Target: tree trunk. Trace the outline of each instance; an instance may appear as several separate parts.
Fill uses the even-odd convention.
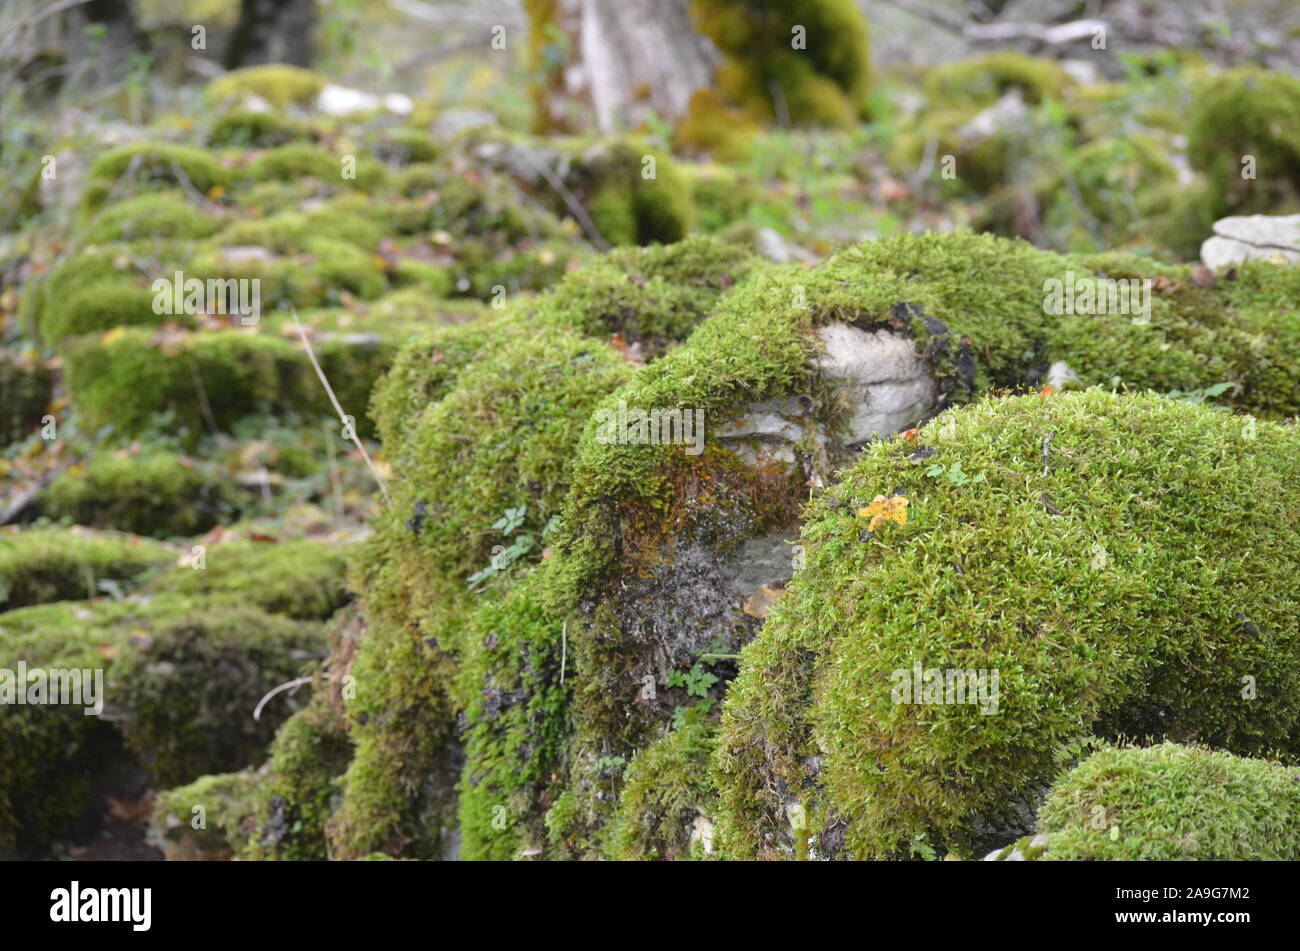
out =
[[[306,68],[312,64],[312,33],[314,22],[314,0],[242,0],[240,14],[225,59],[225,66],[229,69],[264,63],[284,63]]]
[[[710,86],[721,57],[712,43],[695,30],[688,12],[688,0],[557,0],[550,8],[548,21],[534,14],[530,30],[558,29],[568,40],[568,61],[562,70],[555,70],[541,102],[550,127],[569,127],[579,124],[566,119],[576,107],[593,115],[601,131],[635,127],[654,114],[673,122],[685,117],[690,98],[696,90]],[[534,51],[543,48],[548,41],[545,32],[533,38]]]

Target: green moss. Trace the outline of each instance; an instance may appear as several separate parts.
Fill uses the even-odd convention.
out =
[[[461,858],[468,860],[509,860],[544,846],[547,837],[542,818],[552,803],[554,771],[558,770],[565,741],[568,690],[561,682],[563,622],[538,605],[535,593],[541,576],[535,574],[504,598],[488,597],[473,615],[462,662],[466,696],[465,763],[459,786],[459,825],[462,838]]]
[[[846,126],[867,114],[867,95],[873,80],[867,27],[856,5],[845,0],[766,0],[741,7],[718,0],[693,0],[689,11],[698,30],[716,44],[726,58],[715,80],[721,94],[754,116],[766,119],[784,115],[795,123]],[[795,28],[802,28],[807,48],[795,48]]]
[[[256,112],[244,110],[237,110],[225,114],[214,124],[208,134],[208,145],[217,148],[270,148],[277,147],[307,136],[307,130],[303,125],[269,112]]]
[[[91,242],[129,241],[153,239],[199,240],[208,237],[221,226],[216,218],[197,207],[194,202],[180,193],[168,191],[137,196],[112,204],[99,215],[84,238]]]
[[[988,400],[930,422],[916,439],[874,443],[836,486],[812,504],[801,538],[807,559],[756,641],[745,649],[728,701],[715,766],[724,805],[725,844],[731,855],[790,854],[780,787],[807,808],[815,837],[844,822],[842,855],[866,858],[903,855],[918,837],[957,850],[968,844],[975,824],[1010,809],[1050,775],[1057,745],[1091,732],[1196,739],[1246,754],[1290,745],[1300,718],[1300,699],[1282,686],[1297,674],[1295,590],[1284,582],[1296,572],[1296,432],[1157,396],[1091,392]],[[987,679],[982,704],[917,704],[896,693],[918,663],[925,669],[999,672],[998,703],[990,713]],[[887,522],[870,532],[858,512],[878,495],[907,496],[907,523]],[[969,476],[961,485],[931,474],[937,464]],[[1259,683],[1258,700],[1242,698],[1245,675]],[[1043,445],[1051,437],[1045,475]]]
[[[180,186],[185,179],[202,194],[207,194],[213,187],[229,185],[231,175],[208,151],[195,147],[162,143],[139,143],[113,149],[100,155],[91,166],[83,201],[89,211],[98,209],[130,171],[133,183],[156,187],[160,185],[167,187]]]
[[[175,556],[166,546],[141,538],[100,534],[82,529],[56,529],[0,530],[0,606],[6,610],[52,601],[100,597],[104,592],[100,582],[110,582],[121,590],[127,590],[140,575],[167,562]]]
[[[292,698],[273,698],[256,722],[250,714],[267,691],[299,674],[306,659],[322,656],[325,644],[318,625],[289,621],[228,600],[205,601],[165,594],[143,599],[51,603],[0,613],[0,668],[16,670],[20,660],[29,667],[103,670],[103,716],[87,716],[80,705],[15,706],[0,723],[0,845],[28,852],[47,848],[52,837],[71,832],[104,769],[120,768],[136,756],[162,785],[186,783],[204,774],[239,769],[255,761],[291,708]]]
[[[154,592],[171,592],[192,596],[222,595],[272,613],[300,619],[326,619],[345,603],[347,596],[344,583],[347,548],[307,539],[293,539],[277,543],[253,542],[233,542],[211,546],[205,553],[204,570],[178,567],[152,578],[146,590]]]
[[[41,312],[39,328],[42,341],[49,345],[60,345],[67,337],[104,332],[120,326],[142,325],[160,327],[166,319],[189,325],[194,319],[184,314],[166,317],[155,314],[153,305],[155,294],[141,281],[126,281],[114,278],[90,285],[66,295],[50,294],[48,303]]]
[[[934,105],[947,108],[974,109],[991,105],[1012,88],[1019,89],[1028,103],[1039,103],[1048,99],[1060,101],[1064,93],[1072,84],[1069,74],[1053,60],[1036,58],[1010,50],[970,58],[935,67],[927,74],[924,86],[926,94]]]
[[[399,287],[413,287],[437,297],[448,297],[455,287],[452,275],[446,268],[413,258],[403,258],[394,266],[394,284]]]
[[[536,301],[531,319],[536,323],[566,326],[599,339],[619,333],[627,343],[641,346],[644,358],[659,356],[671,345],[683,341],[726,292],[760,265],[745,248],[704,237],[694,237],[671,245],[614,250],[588,266],[570,274]]]
[[[56,519],[69,519],[77,524],[157,536],[191,536],[215,525],[223,493],[220,486],[209,481],[194,463],[172,454],[156,452],[136,456],[98,455],[83,467],[63,473],[51,483],[42,498],[45,514]]]
[[[669,243],[681,240],[691,231],[694,223],[694,212],[689,185],[670,157],[651,149],[644,149],[631,142],[614,142],[584,157],[583,179],[587,205],[593,222],[602,236],[613,245]]]
[[[1232,70],[1205,81],[1196,89],[1188,121],[1188,155],[1194,167],[1205,173],[1217,198],[1233,213],[1256,213],[1277,214],[1300,207],[1300,81],[1284,73],[1254,68]],[[1246,156],[1253,156],[1254,178],[1244,178]]]
[[[256,830],[252,801],[259,784],[259,777],[250,770],[236,773],[204,776],[191,783],[162,792],[156,798],[150,824],[153,840],[159,843],[167,861],[221,861],[230,859],[245,847]]]
[[[34,350],[17,352],[9,349],[0,349],[0,413],[0,447],[20,440],[37,430],[52,398],[53,378],[50,369]]]
[[[277,254],[291,254],[307,250],[312,243],[326,235],[331,243],[343,243],[353,246],[350,250],[374,251],[385,233],[382,224],[363,215],[331,203],[311,212],[284,212],[264,218],[234,222],[221,233],[218,240],[225,246],[253,245],[263,247]]]
[[[370,156],[347,152],[331,153],[308,143],[293,143],[269,150],[256,157],[244,172],[250,181],[263,182],[273,181],[284,182],[305,178],[313,178],[325,183],[335,183],[339,188],[352,187],[366,191],[372,191],[383,187],[388,179],[387,170]],[[349,157],[355,159],[355,165],[348,161]],[[345,171],[354,177],[344,177]]]
[[[637,752],[628,764],[613,833],[614,857],[626,860],[664,859],[669,860],[691,857],[700,834],[696,829],[696,823],[709,824],[715,793],[710,772],[710,758],[716,742],[716,725],[708,722],[695,722],[682,725],[658,741]],[[707,847],[701,842],[699,852],[704,853]]]
[[[225,610],[188,614],[141,628],[150,638],[147,649],[126,654],[113,664],[114,701],[133,711],[134,717],[123,729],[128,744],[161,785],[174,785],[207,774],[240,768],[258,760],[291,708],[283,695],[270,700],[258,721],[251,717],[260,700],[274,688],[303,674],[305,658],[324,656],[326,646],[319,625],[285,619],[252,608],[229,604]]]
[[[1050,836],[1046,859],[1059,860],[1178,861],[1294,861],[1300,854],[1300,771],[1262,760],[1242,758],[1208,749],[1167,743],[1147,748],[1106,748],[1094,753],[1055,782],[1038,814],[1039,831]]]
[[[284,108],[291,105],[305,106],[311,104],[325,84],[324,77],[305,69],[285,64],[268,64],[237,69],[211,82],[207,88],[208,97],[217,102],[250,94],[258,96],[277,108]]]
[[[255,860],[277,859],[294,861],[323,860],[328,857],[324,828],[339,798],[337,782],[353,752],[340,705],[323,684],[319,684],[307,706],[284,722],[272,743],[268,765],[257,790],[256,805],[260,834],[248,842],[240,857]]]

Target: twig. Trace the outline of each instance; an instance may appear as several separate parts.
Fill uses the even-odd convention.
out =
[[[291,315],[299,335],[308,354],[311,363],[344,427],[344,431],[349,434],[362,455],[363,459],[380,488],[385,502],[391,502],[385,482],[373,463],[363,443],[355,431],[355,427],[349,426],[347,416],[340,405],[330,384],[322,370],[303,327],[300,322],[295,308],[291,306]]]
[[[1049,467],[1049,452],[1051,443],[1054,438],[1055,433],[1051,433],[1043,440],[1042,449],[1043,473],[1044,478],[1048,475]]]
[[[562,661],[560,679],[560,685],[563,686],[564,682],[567,657],[567,617],[562,624]]]
[[[1053,506],[1050,501],[1046,492],[1043,492],[1041,496],[1042,503],[1048,512],[1054,515],[1064,517],[1065,513],[1064,513]]]
[[[314,679],[315,675],[311,675],[296,679],[280,685],[274,688],[260,699],[253,713],[253,720],[260,720],[260,714],[265,704],[275,695],[285,690],[297,687],[310,682]]]
[[[215,419],[197,368],[197,362],[191,358],[188,362],[203,416],[213,436],[221,436],[220,431]]]

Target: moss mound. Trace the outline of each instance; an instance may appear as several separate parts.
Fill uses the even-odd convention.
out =
[[[311,104],[325,84],[324,77],[305,69],[285,64],[267,64],[236,69],[210,83],[207,88],[208,97],[217,102],[250,94],[258,96],[277,108],[284,108],[291,105],[305,106]]]
[[[1300,81],[1281,72],[1247,68],[1225,72],[1203,83],[1197,90],[1192,103],[1188,127],[1188,155],[1194,166],[1208,176],[1218,210],[1235,213],[1253,212],[1275,214],[1300,207]],[[1253,157],[1253,177],[1246,177],[1245,156]]]
[[[216,523],[223,500],[223,488],[209,481],[192,461],[170,453],[155,452],[136,456],[98,455],[83,467],[66,472],[54,480],[43,495],[44,512],[53,519],[68,519],[78,524],[160,537],[195,535]]]
[[[1073,84],[1069,74],[1053,60],[1038,58],[1011,51],[1004,51],[970,58],[934,68],[927,74],[924,85],[926,94],[936,106],[971,109],[989,106],[1011,89],[1019,89],[1027,102],[1038,103],[1050,98],[1060,101],[1064,92]]]
[[[1159,397],[1090,392],[990,400],[932,421],[917,437],[876,443],[810,510],[801,541],[808,557],[756,642],[746,648],[727,706],[715,765],[723,800],[726,849],[733,855],[782,855],[802,848],[861,858],[905,856],[916,843],[960,850],[968,846],[977,822],[1004,815],[1051,775],[1053,749],[1081,735],[1149,735],[1201,741],[1245,754],[1291,746],[1300,714],[1300,700],[1281,686],[1295,676],[1296,612],[1294,586],[1297,521],[1296,432]],[[810,823],[794,836],[786,810],[797,803]],[[980,703],[952,699],[961,677]],[[1258,700],[1243,699],[1243,676],[1259,682]],[[913,671],[932,692],[913,700]]]
[[[220,228],[221,222],[211,214],[201,209],[190,199],[178,192],[168,191],[142,195],[116,202],[109,206],[97,217],[85,236],[85,240],[96,243],[117,241],[166,240],[179,240],[196,241],[210,236]]]
[[[235,773],[205,776],[191,783],[162,792],[156,799],[150,825],[153,840],[159,843],[167,861],[221,861],[230,859],[247,844],[256,831],[252,802],[258,785],[258,776],[250,770]]]
[[[612,837],[614,856],[622,860],[677,859],[706,856],[712,849],[712,823],[708,813],[712,810],[716,793],[710,775],[710,758],[716,743],[716,724],[705,721],[683,724],[655,743],[637,752],[627,766]]]
[[[61,529],[0,530],[0,609],[8,610],[52,601],[98,598],[107,589],[116,589],[119,593],[130,588],[139,576],[164,564],[174,556],[166,546],[139,537],[102,534],[79,528]]]
[[[1243,758],[1202,748],[1167,743],[1147,748],[1107,748],[1094,753],[1055,782],[1039,812],[1038,829],[1048,836],[1047,860],[1178,861],[1294,861],[1300,853],[1300,775],[1296,769],[1263,760]]]
[[[115,189],[143,185],[147,188],[176,187],[187,182],[205,196],[213,187],[228,185],[232,176],[206,149],[165,143],[140,143],[113,149],[99,156],[91,166],[83,201],[88,210],[97,210]]]
[[[694,0],[689,7],[697,29],[715,43],[726,58],[716,77],[717,89],[728,99],[764,121],[783,114],[798,123],[846,126],[866,115],[866,99],[872,80],[868,32],[863,17],[855,5],[844,0],[771,0],[739,6],[717,0]]]
[[[182,566],[163,573],[150,580],[147,591],[163,591],[192,596],[219,596],[228,597],[272,613],[305,620],[325,620],[342,606],[348,598],[344,582],[347,548],[302,538],[276,543],[256,542],[234,542],[216,545],[206,549],[203,571]]]

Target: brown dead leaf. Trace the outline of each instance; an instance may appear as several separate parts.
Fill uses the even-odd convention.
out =
[[[743,609],[746,614],[761,619],[766,618],[772,605],[784,594],[784,590],[761,586],[748,597],[743,605]]]

